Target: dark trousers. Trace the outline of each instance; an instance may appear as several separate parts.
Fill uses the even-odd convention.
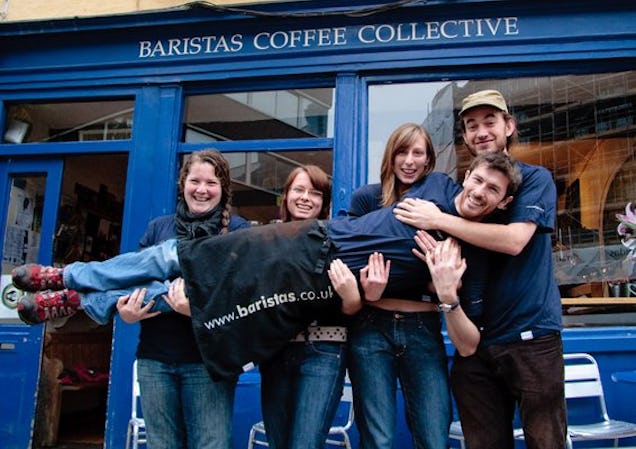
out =
[[[479,348],[475,355],[468,357],[455,356],[451,372],[451,383],[468,449],[510,449],[514,447],[513,426],[515,407],[519,407],[527,448],[532,449],[564,449],[567,429],[564,393],[564,369],[561,334],[554,334],[532,340]]]

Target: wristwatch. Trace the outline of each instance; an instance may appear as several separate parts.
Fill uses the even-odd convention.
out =
[[[458,308],[460,304],[460,303],[459,299],[452,304],[440,303],[438,305],[438,310],[442,312],[448,313],[453,311]]]

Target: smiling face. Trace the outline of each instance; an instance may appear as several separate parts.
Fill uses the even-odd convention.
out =
[[[222,188],[220,180],[216,177],[214,165],[206,162],[193,162],[183,184],[183,196],[190,212],[196,214],[206,213],[216,207],[220,202],[222,198]]]
[[[455,205],[460,216],[472,221],[479,221],[491,213],[496,209],[504,209],[507,204],[512,200],[512,196],[507,195],[510,180],[505,174],[498,170],[488,168],[484,163],[476,167],[471,171],[467,172],[463,184],[463,191],[455,198]]]
[[[486,152],[503,151],[507,149],[507,139],[514,133],[516,126],[514,120],[511,118],[506,119],[503,112],[496,108],[489,106],[478,106],[468,110],[461,116],[463,131],[463,139],[468,149],[473,156]]]
[[[393,162],[393,170],[396,177],[403,186],[408,187],[423,177],[429,164],[426,142],[423,136],[417,136],[411,145],[396,150]]]
[[[322,192],[313,185],[308,174],[304,171],[300,171],[289,186],[286,197],[286,206],[290,216],[291,220],[295,221],[316,218],[318,218],[321,212],[324,200]]]

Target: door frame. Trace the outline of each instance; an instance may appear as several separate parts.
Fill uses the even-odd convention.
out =
[[[8,388],[1,388],[14,399],[1,401],[8,407],[0,406],[0,420],[4,421],[0,429],[0,439],[5,449],[28,449],[32,446],[33,431],[40,373],[45,325],[29,326],[9,319],[0,321],[0,359],[0,386],[6,382]],[[63,166],[63,159],[39,159],[0,159],[0,221],[4,236],[6,229],[11,180],[14,175],[32,175],[42,174],[46,176],[40,238],[40,245],[38,251],[38,263],[51,264],[57,214],[60,197]],[[4,237],[0,241],[0,251],[4,251]]]

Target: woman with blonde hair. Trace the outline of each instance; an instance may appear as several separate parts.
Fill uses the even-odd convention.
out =
[[[390,449],[394,446],[397,401],[396,392],[399,379],[405,401],[406,417],[415,448],[446,449],[450,419],[450,400],[445,349],[441,333],[441,320],[437,307],[422,290],[412,291],[400,298],[384,297],[377,301],[365,301],[361,311],[354,317],[349,328],[349,370],[353,388],[357,427],[360,433],[361,447]],[[389,207],[402,199],[412,185],[430,174],[435,167],[436,157],[429,134],[422,126],[414,123],[405,123],[394,130],[387,141],[381,166],[380,183],[363,186],[354,192],[349,212],[353,216],[361,216],[378,209]]]

